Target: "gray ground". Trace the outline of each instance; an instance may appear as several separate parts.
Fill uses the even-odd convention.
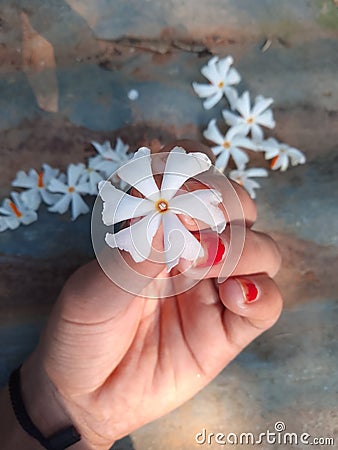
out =
[[[337,207],[338,133],[338,13],[335,1],[219,0],[80,1],[72,0],[68,2],[31,0],[28,8],[25,2],[2,2],[0,10],[0,197],[7,196],[16,170],[37,167],[44,162],[64,169],[69,162],[82,161],[93,152],[89,141],[124,137],[133,149],[146,143],[154,149],[176,137],[202,138],[201,132],[211,117],[219,116],[220,106],[207,113],[190,87],[191,80],[202,81],[199,70],[212,54],[233,55],[243,79],[242,86],[254,93],[275,97],[276,136],[306,152],[308,163],[284,174],[271,173],[258,194],[259,219],[256,228],[269,232],[277,239],[283,255],[283,267],[277,279],[285,297],[285,311],[276,326],[258,339],[196,397],[173,413],[143,428],[116,445],[119,449],[152,450],[188,449],[202,447],[194,443],[194,435],[204,428],[212,432],[262,432],[273,429],[277,420],[285,422],[288,431],[338,439],[337,426],[337,280],[338,211]],[[65,279],[78,265],[92,258],[88,216],[71,223],[68,218],[41,211],[39,223],[0,235],[0,381],[4,383],[9,372],[34,346],[40,329]],[[128,101],[127,92],[134,87],[141,94],[136,102]],[[264,53],[261,49],[268,38],[272,46]],[[269,443],[259,448],[276,448]],[[278,448],[292,448],[290,444]]]

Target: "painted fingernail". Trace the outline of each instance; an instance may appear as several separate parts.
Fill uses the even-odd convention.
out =
[[[257,286],[251,281],[247,279],[240,278],[236,278],[236,280],[240,283],[247,303],[251,303],[257,300],[259,296],[259,292]]]
[[[205,256],[199,260],[195,266],[201,268],[210,267],[215,265],[221,262],[224,256],[225,252],[225,246],[221,238],[213,232],[212,234],[194,233],[194,235],[201,243],[205,252]]]
[[[219,236],[218,238],[218,243],[215,257],[212,264],[215,265],[222,261],[225,251],[225,246],[223,242]]]

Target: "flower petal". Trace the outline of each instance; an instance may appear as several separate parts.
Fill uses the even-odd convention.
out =
[[[119,157],[123,157],[127,152],[129,148],[129,145],[125,144],[121,139],[121,138],[118,137],[116,141],[115,150]]]
[[[52,179],[58,176],[60,170],[53,168],[47,164],[42,164],[43,172],[43,181],[45,186],[47,186]]]
[[[48,208],[48,211],[63,214],[68,210],[70,203],[72,199],[71,194],[67,193],[68,194],[63,195],[60,200],[58,200],[55,204]]]
[[[8,229],[8,226],[4,217],[0,217],[0,232],[2,232]]]
[[[230,155],[230,151],[228,149],[224,149],[224,151],[218,156],[216,160],[215,165],[221,172],[224,172],[225,168],[227,167]]]
[[[35,189],[30,189],[26,191],[22,192],[21,196],[23,201],[28,208],[33,210],[37,210],[39,207],[41,203],[41,196],[39,191],[36,187]]]
[[[141,262],[147,259],[151,253],[152,245],[152,241],[161,223],[161,215],[157,213],[149,214],[132,225],[114,234],[110,233],[106,234],[105,240],[108,245],[113,248],[118,248],[126,251],[130,253],[135,262]]]
[[[109,141],[104,141],[103,145],[95,141],[92,141],[91,143],[100,155],[102,155],[106,152],[113,149],[112,148],[111,145]]]
[[[47,189],[41,189],[40,191],[42,199],[47,205],[52,205],[56,203],[60,198],[61,197],[57,194],[50,193]]]
[[[273,114],[271,110],[268,110],[266,111],[255,118],[255,121],[256,123],[264,126],[271,129],[275,127],[276,123],[274,119],[273,118]]]
[[[250,103],[250,96],[248,91],[245,91],[242,95],[242,96],[238,98],[236,105],[236,110],[241,114],[243,118],[247,118],[250,114],[251,113],[250,108],[251,108]]]
[[[274,100],[271,98],[265,98],[261,96],[257,96],[255,100],[255,103],[252,109],[252,113],[254,116],[258,116],[259,115],[268,108],[272,104]]]
[[[67,178],[68,186],[75,186],[77,183],[80,177],[85,169],[85,165],[83,163],[79,163],[77,164],[70,164],[67,169]]]
[[[118,169],[119,165],[117,162],[104,159],[100,157],[102,159],[98,159],[95,161],[90,161],[91,167],[95,170],[100,171],[104,176],[108,178],[109,177]],[[98,157],[93,157],[96,158]]]
[[[231,87],[225,87],[223,90],[228,101],[231,109],[234,110],[236,109],[236,105],[238,100],[238,94],[237,90]]]
[[[212,96],[203,102],[203,107],[207,110],[208,110],[215,106],[221,99],[223,95],[223,94],[222,90],[220,90],[217,92]]]
[[[220,75],[218,70],[217,63],[219,58],[216,56],[210,59],[206,65],[202,67],[201,72],[205,78],[207,78],[212,84],[217,85],[222,79]]]
[[[193,261],[200,257],[204,256],[203,248],[199,242],[185,227],[175,214],[170,212],[170,211],[162,215],[164,238],[164,247],[166,263],[168,272],[178,264],[180,258],[184,258],[190,261]]]
[[[109,182],[101,182],[99,185],[99,194],[104,202],[102,216],[104,225],[113,225],[127,219],[135,218],[146,215],[152,211],[154,211],[154,202],[147,199],[132,196],[116,188]]]
[[[73,191],[72,196],[72,202],[71,206],[72,214],[72,220],[75,220],[79,215],[88,213],[90,210],[88,206],[83,199],[79,193]]]
[[[230,55],[226,57],[221,59],[218,61],[216,67],[217,65],[218,72],[222,78],[222,79],[227,81],[228,75],[229,70],[234,61],[232,55],[231,57]]]
[[[147,198],[156,201],[159,197],[159,190],[155,182],[153,175],[151,164],[150,149],[145,147],[142,147],[136,152],[131,160],[117,170],[117,174],[122,180],[133,186],[142,194]]]
[[[177,191],[184,183],[184,182],[200,173],[207,171],[211,166],[211,162],[207,155],[199,152],[188,153],[181,147],[174,147],[170,152],[167,159],[161,187],[161,193],[168,201],[175,195]]]
[[[279,158],[280,164],[280,170],[282,171],[286,171],[289,165],[289,161],[288,157],[286,153],[282,153],[284,154],[280,154]]]
[[[241,77],[238,71],[234,68],[230,68],[230,69],[228,73],[227,80],[229,85],[232,85],[237,84],[241,81]]]
[[[252,139],[246,137],[247,133],[246,132],[246,127],[248,127],[248,125],[242,124],[240,125],[234,126],[230,128],[229,129],[226,134],[225,139],[226,140],[232,143],[231,144],[231,145],[237,147],[237,146],[242,147],[248,148],[254,150],[256,150],[256,143],[252,141]]]
[[[205,138],[221,146],[224,142],[224,137],[220,132],[216,124],[216,119],[211,119],[206,129],[204,130],[203,135]]]
[[[244,151],[237,148],[233,148],[231,151],[231,155],[238,169],[244,169],[245,166],[249,160],[249,158],[247,154]]]
[[[264,134],[262,129],[259,125],[255,124],[254,123],[251,127],[251,129],[252,139],[257,143],[258,143],[262,142],[264,138]]]
[[[225,149],[222,144],[222,146],[217,145],[219,146],[215,146],[211,147],[211,149],[214,155],[217,156],[225,150]]]
[[[11,183],[13,187],[28,188],[33,188],[37,186],[37,182],[38,176],[37,172],[33,169],[32,168],[29,174],[27,174],[22,170],[18,172],[17,172],[15,180]]]
[[[203,84],[194,82],[193,81],[192,86],[196,94],[201,98],[205,98],[209,97],[213,95],[220,90],[215,86],[211,84]]]
[[[230,126],[234,126],[240,123],[241,122],[241,118],[237,115],[227,110],[223,110],[222,113],[224,119],[226,123]]]
[[[254,199],[256,198],[256,194],[254,190],[255,189],[260,188],[260,185],[256,181],[248,179],[247,178],[243,184],[244,187],[248,192],[251,198]]]
[[[251,168],[246,171],[246,175],[249,177],[267,177],[268,175],[268,171],[264,168]]]
[[[68,192],[68,186],[64,183],[58,179],[52,179],[48,186],[48,189],[50,192],[54,192],[67,194]]]
[[[170,203],[170,209],[177,214],[184,214],[203,222],[211,227],[212,230],[220,233],[224,230],[226,223],[223,212],[218,206],[222,201],[222,196],[218,191],[211,189],[201,189],[177,196],[172,199]]]
[[[292,167],[293,166],[300,164],[304,164],[306,161],[305,155],[299,150],[295,148],[290,147],[288,150],[288,154],[291,160]]]
[[[16,217],[12,216],[8,217],[5,217],[3,218],[6,224],[9,229],[13,230],[18,228],[20,224],[20,222]]]
[[[37,213],[35,211],[29,210],[23,215],[21,219],[21,223],[25,225],[28,225],[36,221],[37,221],[38,217]]]

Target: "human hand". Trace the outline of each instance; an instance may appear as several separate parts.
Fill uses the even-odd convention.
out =
[[[245,218],[246,233],[244,247],[238,263],[230,278],[218,285],[215,280],[222,272],[222,260],[206,273],[198,267],[189,269],[184,260],[168,275],[163,264],[146,261],[136,264],[127,253],[124,260],[137,272],[150,276],[146,284],[132,287],[140,294],[136,295],[127,292],[110,281],[95,260],[79,269],[67,282],[54,308],[38,347],[22,368],[23,392],[32,418],[48,434],[53,426],[71,421],[82,435],[82,442],[73,447],[80,449],[107,449],[118,439],[139,427],[169,412],[193,396],[207,384],[247,345],[260,334],[273,325],[281,311],[281,296],[272,279],[280,266],[280,257],[275,243],[267,235],[251,230],[256,217],[255,205],[243,189],[234,183],[234,187],[240,199]],[[198,280],[188,291],[163,299],[156,282],[157,277],[165,278],[167,283],[173,282],[172,274],[185,269],[188,275]],[[50,407],[47,416],[42,417],[41,391],[46,392]],[[201,232],[201,242],[207,255],[211,251],[208,232]],[[184,141],[183,147],[188,150],[209,151],[203,145]],[[119,270],[117,259],[118,249],[110,252],[112,266]],[[230,237],[227,227],[222,236],[226,254]],[[245,294],[249,288],[252,299],[256,293],[255,301],[249,302]],[[231,232],[236,233],[236,222]],[[154,241],[161,242],[158,235]]]

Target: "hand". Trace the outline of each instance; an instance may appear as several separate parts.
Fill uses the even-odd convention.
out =
[[[155,281],[157,277],[165,277],[168,284],[172,281],[172,274],[167,274],[162,264],[147,261],[136,264],[127,253],[124,260],[136,271],[155,279],[146,285],[137,287],[139,295],[135,296],[123,290],[109,280],[95,261],[79,269],[67,282],[55,306],[38,347],[23,367],[23,391],[30,404],[34,406],[34,396],[41,389],[50,392],[51,417],[46,419],[32,406],[30,412],[38,425],[42,419],[47,433],[47,422],[53,423],[53,407],[60,421],[66,421],[62,414],[66,414],[82,435],[84,441],[75,448],[107,449],[118,439],[139,427],[169,412],[193,396],[215,377],[241,350],[260,334],[273,325],[281,311],[281,295],[272,279],[280,265],[279,253],[273,239],[250,229],[256,218],[255,205],[243,189],[233,183],[240,198],[246,221],[246,236],[243,252],[232,276],[219,285],[215,281],[223,266],[219,262],[188,291],[170,298],[162,298]],[[184,147],[188,150],[196,149],[209,152],[205,147],[195,143],[185,142]],[[205,249],[209,253],[207,231],[200,240]],[[112,251],[112,263],[118,269],[116,260],[117,251]],[[188,272],[199,279],[199,267]],[[222,237],[224,243],[229,239],[227,228]],[[246,296],[250,290],[251,299],[256,296],[255,301],[249,302]],[[157,300],[142,297],[149,294]],[[184,261],[176,270],[183,270]]]

